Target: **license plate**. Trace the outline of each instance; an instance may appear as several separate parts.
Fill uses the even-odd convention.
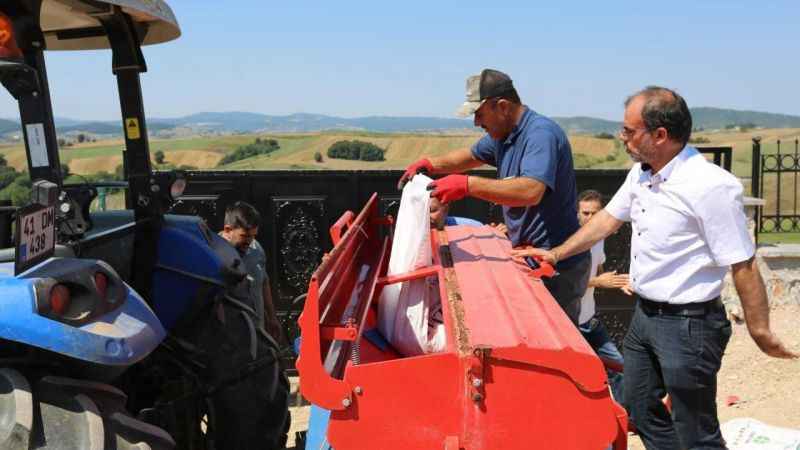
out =
[[[53,255],[55,246],[55,206],[46,207],[38,205],[31,205],[18,211],[16,222],[16,242],[15,273],[18,274],[46,259]]]

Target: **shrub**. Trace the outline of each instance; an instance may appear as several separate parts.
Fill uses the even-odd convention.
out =
[[[694,137],[690,138],[688,142],[694,144],[704,144],[709,143],[711,142],[709,138],[704,137],[700,136],[701,137]]]
[[[613,134],[605,132],[602,132],[594,135],[595,138],[604,139],[614,139],[615,137]]]
[[[374,144],[356,140],[351,141],[345,140],[336,142],[328,149],[327,154],[329,158],[368,161],[384,161],[384,150]]]
[[[322,152],[317,151],[316,153],[315,151],[314,158],[315,162],[320,163],[324,162],[323,161],[323,157],[321,153]]]
[[[159,150],[155,152],[154,157],[156,163],[159,164],[164,164],[165,159],[165,155],[163,151]]]
[[[30,194],[32,183],[26,171],[21,173],[17,173],[17,176],[13,182],[0,191],[0,200],[11,200],[12,204],[16,206],[22,206],[29,203],[30,199]]]
[[[275,139],[265,139],[257,138],[253,143],[238,147],[235,151],[227,155],[221,159],[218,165],[220,166],[255,156],[269,154],[281,148]]]

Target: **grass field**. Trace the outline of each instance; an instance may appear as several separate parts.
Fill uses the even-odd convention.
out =
[[[345,132],[323,132],[319,133],[239,135],[207,137],[200,136],[176,139],[154,139],[150,141],[152,154],[159,150],[164,151],[166,162],[177,166],[188,165],[203,169],[240,170],[341,170],[400,169],[423,155],[432,156],[443,154],[453,149],[468,148],[480,137],[481,133],[440,134]],[[733,173],[743,179],[746,195],[750,194],[750,183],[753,136],[762,136],[762,154],[773,154],[777,152],[779,139],[781,153],[794,153],[800,134],[800,129],[761,129],[745,132],[730,130],[693,133],[693,138],[701,137],[710,141],[697,146],[729,146],[733,148]],[[62,161],[68,164],[73,173],[85,175],[101,171],[112,172],[122,163],[123,140],[119,139],[87,143],[65,148],[60,152]],[[631,163],[619,141],[583,135],[572,135],[568,137],[572,146],[576,168],[628,168]],[[355,139],[370,142],[384,149],[386,160],[378,162],[354,161],[331,159],[326,156],[327,149],[337,141]],[[276,139],[281,148],[270,154],[245,159],[221,167],[217,166],[222,157],[243,145],[251,143],[258,137]],[[795,197],[800,195],[800,179],[796,182],[793,174],[784,174],[781,178],[781,213],[793,213],[796,207]],[[19,170],[26,169],[26,160],[22,144],[12,145],[0,145],[0,152],[12,166]],[[777,175],[764,176],[765,213],[773,214],[776,209],[775,195],[778,185]],[[800,243],[800,233],[761,234],[760,241],[766,243]],[[314,155],[318,152],[323,155],[323,163],[315,162]],[[115,206],[121,200],[115,196],[108,201]]]
[[[358,132],[322,132],[304,134],[240,135],[205,137],[201,136],[176,139],[151,139],[151,152],[164,151],[167,162],[176,165],[189,165],[202,169],[215,168],[222,157],[242,145],[252,142],[256,137],[277,139],[281,149],[270,154],[250,158],[219,167],[226,170],[313,169],[365,170],[374,169],[398,169],[424,155],[439,155],[458,148],[468,148],[480,137],[480,133],[442,134],[393,134]],[[698,146],[731,146],[733,150],[733,172],[739,177],[749,177],[751,172],[752,136],[762,136],[762,152],[766,154],[777,152],[777,139],[782,141],[781,149],[783,153],[794,151],[795,140],[800,139],[800,129],[762,129],[743,132],[730,130],[705,132],[697,132],[693,136],[708,139],[709,143]],[[101,171],[111,172],[120,164],[124,143],[121,139],[82,144],[62,149],[61,154],[62,161],[68,164],[72,172],[84,175]],[[626,168],[631,164],[619,141],[583,135],[570,135],[576,167],[583,168]],[[370,142],[386,150],[386,161],[374,162],[328,159],[325,152],[334,142],[354,139]],[[22,145],[0,146],[0,151],[12,166],[20,170],[25,168],[26,162]],[[314,155],[318,152],[323,155],[323,163],[315,162]]]
[[[776,244],[780,243],[789,244],[800,244],[800,233],[760,233],[758,240],[759,244]]]
[[[342,170],[399,169],[424,155],[434,156],[459,148],[469,148],[481,135],[477,133],[453,134],[395,134],[344,132],[324,132],[322,133],[261,135],[243,135],[216,137],[196,137],[181,139],[151,139],[151,154],[159,150],[164,151],[166,162],[177,165],[189,165],[202,169],[216,168],[222,157],[242,145],[252,142],[256,137],[276,139],[281,149],[271,154],[245,159],[219,168],[225,170],[292,169]],[[107,140],[64,148],[60,151],[61,160],[68,165],[73,173],[85,175],[101,171],[112,172],[122,161],[123,140]],[[577,167],[623,167],[628,160],[616,141],[587,136],[570,136]],[[355,139],[370,142],[384,149],[386,161],[377,162],[351,161],[326,158],[327,148],[337,141]],[[9,164],[19,170],[24,170],[27,164],[22,144],[0,147],[0,153],[5,156]],[[314,155],[318,152],[322,153],[324,160],[321,164],[314,161]]]

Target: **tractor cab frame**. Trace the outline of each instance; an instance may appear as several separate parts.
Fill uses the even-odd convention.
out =
[[[162,0],[10,0],[0,6],[0,81],[18,103],[29,172],[32,181],[45,180],[58,186],[56,211],[58,216],[57,242],[77,249],[98,239],[110,240],[116,235],[134,233],[132,267],[153,267],[161,218],[168,204],[181,194],[185,183],[179,172],[154,174],[151,164],[147,129],[140,78],[140,74],[148,70],[141,46],[174,40],[180,36],[180,28],[170,7]],[[126,204],[133,212],[133,218],[123,228],[117,220],[105,230],[99,230],[87,235],[94,226],[88,209],[96,194],[97,185],[65,185],[63,181],[44,52],[48,50],[88,50],[105,48],[112,50],[112,71],[117,80],[125,144],[123,163],[127,189]],[[151,292],[149,271],[131,270],[131,284],[148,300]]]

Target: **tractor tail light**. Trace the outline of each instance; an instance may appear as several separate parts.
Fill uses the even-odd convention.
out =
[[[23,56],[22,52],[17,45],[12,22],[9,17],[2,13],[0,13],[0,58],[22,58]]]
[[[49,295],[49,306],[52,313],[59,316],[63,316],[69,307],[71,299],[69,288],[62,284],[56,284],[51,289]]]

